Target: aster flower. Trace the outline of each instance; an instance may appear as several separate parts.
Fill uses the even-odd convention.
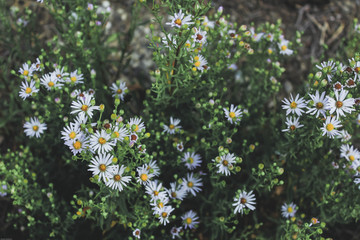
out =
[[[297,206],[293,203],[289,203],[291,204],[284,203],[281,208],[282,216],[285,218],[289,218],[294,217],[297,210],[296,209]]]
[[[346,90],[342,90],[339,95],[339,92],[335,92],[335,99],[331,98],[329,98],[328,103],[328,108],[330,108],[330,114],[334,113],[336,111],[337,117],[339,120],[339,116],[345,116],[345,113],[350,113],[356,109],[352,108],[354,104],[355,103],[353,98],[345,99],[348,93],[348,91]]]
[[[62,135],[61,140],[62,138],[65,142],[70,141],[74,141],[82,135],[81,129],[79,124],[71,123],[69,124],[71,125],[65,126],[61,132]]]
[[[140,229],[135,229],[133,232],[133,236],[139,239],[140,239],[140,235],[141,233]]]
[[[241,119],[242,115],[242,113],[241,109],[236,109],[238,108],[233,106],[235,105],[231,104],[230,109],[229,111],[227,108],[223,108],[225,115],[225,116],[230,123],[235,124],[239,123]]]
[[[340,132],[339,130],[339,136],[338,134],[337,138],[341,139],[341,142],[346,142],[350,140],[352,136],[345,130],[341,130]]]
[[[309,110],[305,113],[308,113],[312,115],[316,114],[316,117],[318,117],[320,113],[321,114],[325,117],[326,117],[326,111],[329,110],[328,105],[328,98],[325,94],[327,93],[325,92],[321,93],[321,96],[318,91],[318,89],[315,94],[316,95],[310,94],[309,95],[311,99],[312,99],[313,103],[312,107],[308,107]]]
[[[144,165],[142,166],[137,168],[138,176],[137,181],[138,183],[146,185],[147,184],[150,182],[151,178],[155,176],[155,175],[149,172],[149,170],[148,170],[146,165]]]
[[[147,194],[150,196],[151,196],[152,200],[156,200],[160,198],[162,198],[166,196],[166,192],[165,191],[161,191],[162,185],[162,183],[158,183],[158,181],[156,180],[154,181],[149,181],[145,189]]]
[[[113,189],[117,189],[121,192],[126,185],[131,179],[131,176],[125,176],[123,175],[126,168],[123,164],[119,168],[119,165],[114,165],[116,166],[113,166],[109,174],[109,177],[107,182],[104,183],[109,187]]]
[[[198,225],[199,223],[199,221],[197,221],[199,218],[195,212],[191,210],[187,212],[181,217],[181,218],[183,222],[185,229],[190,228],[188,229],[193,229],[197,223]]]
[[[36,62],[34,63],[32,63],[31,67],[33,70],[34,71],[41,71],[42,70],[41,65],[40,59],[38,58],[36,58]]]
[[[24,131],[26,135],[26,136],[40,138],[40,135],[44,133],[44,132],[47,128],[47,126],[45,123],[41,123],[38,118],[34,117],[35,118],[30,118],[30,121],[25,123],[24,126],[23,126],[25,130]]]
[[[78,75],[77,70],[74,71],[70,73],[70,77],[66,79],[67,84],[68,83],[71,83],[75,85],[84,83],[83,81],[84,77],[83,79],[83,74],[79,74]]]
[[[194,72],[196,70],[200,70],[202,72],[204,72],[202,71],[210,68],[207,65],[208,63],[206,59],[201,55],[198,55],[192,58],[194,59],[191,61],[194,65],[194,70],[195,68]]]
[[[160,170],[156,162],[156,160],[151,160],[150,162],[145,164],[146,168],[147,172],[148,171],[155,176],[158,176],[160,174]]]
[[[190,37],[192,38],[194,42],[200,43],[202,44],[206,42],[206,36],[207,32],[205,31],[201,31],[201,29],[199,28],[193,28],[195,29],[195,33]]]
[[[170,25],[171,27],[175,27],[180,28],[184,25],[189,25],[194,23],[192,21],[191,23],[192,17],[191,15],[185,16],[184,12],[183,14],[182,12],[181,8],[179,12],[174,14],[175,15],[170,17],[170,22],[165,23],[166,25]]]
[[[300,124],[299,121],[299,116],[298,118],[294,117],[288,117],[287,116],[286,121],[287,128],[282,130],[283,132],[287,132],[289,131],[293,132],[294,131],[298,128],[300,128],[304,126],[305,125]]]
[[[35,87],[35,81],[33,80],[29,81],[31,82],[25,81],[23,81],[21,87],[19,94],[20,97],[24,100],[28,97],[33,95],[33,94],[38,92],[40,90]]]
[[[115,145],[114,141],[111,140],[111,135],[107,133],[106,132],[104,129],[101,129],[101,131],[98,131],[93,134],[90,138],[90,146],[93,150],[98,152],[99,153],[104,153],[108,152],[112,150],[114,145]]]
[[[317,218],[313,217],[312,219],[311,217],[311,223],[310,221],[309,227],[316,224],[320,223],[320,222]]]
[[[65,142],[65,146],[66,144],[70,149],[72,151],[73,155],[78,155],[76,154],[80,153],[85,150],[88,150],[89,146],[89,141],[87,137],[83,134],[79,135],[78,135],[76,139],[71,139]]]
[[[203,185],[201,178],[194,177],[192,171],[191,173],[187,173],[187,178],[183,178],[183,185],[184,189],[186,192],[190,192],[193,196],[196,196],[196,193],[202,190],[200,187],[204,186]]]
[[[321,128],[323,132],[323,136],[326,134],[329,138],[333,138],[338,135],[339,135],[339,130],[338,132],[337,128],[342,127],[341,122],[334,117],[328,116],[325,121],[322,128]]]
[[[284,109],[286,109],[286,115],[290,114],[290,113],[294,114],[294,113],[298,115],[299,116],[301,116],[303,111],[305,110],[301,109],[306,107],[306,102],[303,97],[299,98],[299,94],[296,95],[295,100],[291,94],[289,100],[285,98],[285,99],[281,101],[285,104],[281,106]]]
[[[255,196],[253,193],[253,191],[251,191],[247,193],[246,191],[241,191],[234,199],[235,203],[231,204],[235,207],[234,211],[234,214],[239,213],[243,214],[245,208],[249,208],[250,210],[254,210],[255,208]]]
[[[231,29],[232,30],[228,30],[227,34],[231,37],[229,38],[235,39],[239,36],[238,35],[235,30]]]
[[[360,153],[358,149],[354,148],[354,146],[350,146],[349,144],[345,144],[341,146],[340,151],[340,157],[344,157],[347,161],[353,162],[355,160],[360,160]]]
[[[335,72],[336,72],[335,66],[335,62],[333,61],[329,61],[327,62],[322,62],[319,67],[319,65],[316,65],[317,68],[326,74],[329,82],[333,81],[332,80],[332,77],[334,73]]]
[[[179,119],[175,119],[177,118],[170,117],[170,122],[169,126],[168,126],[164,124],[163,127],[164,128],[163,132],[166,132],[170,134],[175,134],[175,133],[177,129],[181,129],[182,127],[178,124],[182,121]]]
[[[114,127],[112,131],[111,137],[112,137],[114,143],[116,144],[118,140],[119,141],[121,142],[123,141],[125,137],[129,135],[128,129],[125,126],[121,127],[118,125]]]
[[[99,176],[98,180],[99,182],[102,178],[105,183],[113,176],[114,169],[114,166],[111,165],[112,163],[113,156],[110,154],[101,154],[100,152],[99,156],[94,156],[91,161],[91,163],[88,170],[92,172],[93,176],[97,175]]]
[[[100,109],[99,106],[93,106],[91,102],[92,98],[93,97],[86,93],[77,101],[73,101],[71,105],[72,110],[71,113],[72,114],[78,114],[81,118],[85,118],[87,115],[91,118],[92,118],[94,109],[95,110],[99,110]]]
[[[140,118],[134,117],[136,118],[130,118],[130,120],[128,124],[130,125],[132,133],[133,132],[141,132],[144,128],[145,130],[145,126],[144,124]]]
[[[62,84],[61,84],[54,74],[44,74],[40,80],[42,85],[49,91],[56,88],[60,88],[64,85]]]
[[[213,162],[218,163],[215,165],[219,168],[217,172],[223,174],[224,174],[227,176],[231,174],[229,168],[232,169],[233,167],[233,163],[234,165],[236,161],[235,160],[236,158],[234,154],[230,153],[223,155],[212,160]]]
[[[19,69],[19,72],[24,78],[26,80],[33,75],[33,73],[34,69],[26,63],[25,63],[21,66],[23,67]]]
[[[169,224],[169,219],[168,219],[171,213],[174,209],[173,207],[169,206],[165,206],[162,208],[156,208],[154,212],[154,215],[159,215],[159,217],[158,217],[161,224],[166,225],[168,222]]]
[[[113,94],[111,95],[116,99],[121,99],[123,102],[125,93],[126,89],[127,91],[126,83],[124,82],[117,81],[115,84],[114,82],[110,88],[111,89]]]
[[[346,81],[346,87],[348,88],[352,88],[356,87],[356,81],[355,83],[354,79],[350,78]]]
[[[278,42],[278,46],[280,50],[280,54],[287,55],[292,55],[293,51],[294,50],[290,50],[288,47],[289,41],[284,39],[279,43]]]
[[[171,232],[170,230],[172,237],[172,239],[176,239],[174,238],[176,237],[180,238],[180,235],[179,235],[182,229],[182,227],[174,227],[176,226],[172,227]]]
[[[181,142],[177,144],[177,150],[181,152],[184,150],[183,142]]]
[[[173,199],[177,199],[182,200],[185,198],[187,192],[183,186],[184,185],[177,185],[177,183],[175,182],[171,183],[170,184],[170,188],[168,189],[166,189],[166,191],[168,194],[169,198]]]
[[[360,72],[360,61],[356,61],[354,60],[356,59],[353,58],[349,59],[349,61],[350,65],[354,65],[352,69],[353,69],[355,76],[354,81],[356,81],[359,76]]]
[[[63,66],[60,70],[60,67],[59,67],[55,68],[55,69],[53,73],[58,79],[61,82],[65,82],[67,79],[69,75],[69,73],[65,72],[64,73],[64,68]]]
[[[360,175],[360,162],[359,160],[356,160],[352,161],[352,162],[350,166],[350,168],[354,170],[355,172],[356,173],[352,176],[357,177],[359,177]]]
[[[338,80],[337,82],[333,84],[333,86],[334,92],[343,90],[344,87],[343,86]]]
[[[195,153],[196,152],[186,152],[181,160],[184,162],[185,162],[185,166],[190,170],[194,170],[197,167],[201,165],[202,160],[200,155]]]
[[[202,24],[206,29],[207,27],[213,29],[215,25],[215,22],[214,21],[210,21],[207,16],[203,16],[205,17],[202,17]]]

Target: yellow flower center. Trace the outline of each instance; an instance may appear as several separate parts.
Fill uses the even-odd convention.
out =
[[[357,67],[353,70],[358,73],[359,73],[360,69],[360,67]]]
[[[195,56],[194,59],[195,61],[199,61],[199,56]]]
[[[355,157],[352,155],[350,155],[349,158],[352,162],[353,161],[355,160]]]
[[[343,102],[339,101],[336,102],[336,107],[339,108],[341,108],[343,106]]]
[[[73,147],[77,150],[81,148],[81,144],[82,146],[81,142],[77,141],[74,143],[73,142]]]
[[[33,90],[29,87],[27,87],[25,91],[26,94],[30,94],[32,91]]]
[[[141,173],[140,179],[143,181],[147,181],[148,177],[147,174],[143,173],[142,175]]]
[[[284,51],[288,48],[286,47],[288,46],[284,45],[282,47],[281,45],[281,50]]]
[[[194,161],[195,160],[191,157],[190,158],[189,156],[188,161],[191,165]]]
[[[61,74],[57,74],[56,76],[57,78],[61,78],[63,76]]]
[[[29,72],[28,70],[24,70],[23,73],[24,76],[28,76]]]
[[[70,79],[73,83],[77,81],[77,80],[76,76],[72,76]]]
[[[189,181],[187,184],[188,187],[192,188],[194,184],[192,184],[194,183]]]
[[[189,217],[185,219],[186,224],[188,224],[188,225],[192,223],[192,219]]]
[[[287,211],[289,212],[287,213],[292,213],[293,212],[293,208],[292,207],[288,207]]]
[[[168,214],[165,212],[163,212],[162,215],[163,218],[166,218]]]
[[[334,129],[334,125],[330,123],[326,125],[327,132],[328,131],[332,131]]]
[[[121,177],[120,175],[116,174],[114,177],[114,181],[120,181]]]
[[[293,101],[292,103],[291,101],[290,108],[295,109],[297,107],[297,103]]]
[[[296,129],[295,125],[291,125],[290,128],[291,131],[294,131]]]
[[[324,105],[323,103],[319,102],[317,103],[316,104],[316,108],[319,109],[323,109]]]
[[[170,129],[174,129],[176,127],[172,124],[170,124],[169,127]]]
[[[55,86],[54,85],[54,82],[50,81],[49,83],[48,81],[48,86],[51,87]]]
[[[137,124],[134,130],[136,133],[139,129],[139,126]]]
[[[117,94],[121,94],[123,92],[122,89],[118,89],[117,92]]]
[[[39,127],[35,125],[35,126],[32,127],[34,131],[38,131]]]
[[[234,118],[236,116],[235,112],[230,112],[229,115],[230,118]]]
[[[182,23],[181,19],[176,19],[175,22],[175,24],[179,25],[180,27]]]
[[[222,164],[225,166],[229,165],[228,164],[228,161],[227,160],[223,160]]]
[[[101,144],[105,144],[107,142],[106,139],[105,139],[102,137],[101,136],[98,140],[99,143]]]
[[[70,138],[73,139],[76,137],[76,134],[73,130],[69,135]]]
[[[104,164],[100,164],[99,169],[102,173],[103,172],[106,170],[106,165]]]
[[[155,191],[153,192],[154,196],[158,196],[159,192],[157,191]]]
[[[114,133],[116,136],[116,138],[119,138],[119,132],[115,131]]]
[[[83,111],[87,111],[88,110],[88,106],[86,105],[82,105],[81,110]]]
[[[268,54],[272,54],[273,52],[273,50],[272,49],[268,49]]]
[[[164,205],[161,201],[158,205],[159,208],[163,208],[164,206]]]
[[[245,204],[247,201],[245,198],[241,198],[240,202],[242,203],[240,204]]]
[[[197,61],[193,64],[197,67],[199,67],[201,63],[199,62],[201,61]]]

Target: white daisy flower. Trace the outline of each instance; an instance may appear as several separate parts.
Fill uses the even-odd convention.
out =
[[[304,126],[305,125],[303,125],[299,123],[299,118],[301,117],[295,118],[297,117],[287,117],[285,122],[287,126],[287,128],[282,130],[282,132],[286,132],[290,131],[292,132],[296,130],[298,128],[300,128]]]
[[[162,42],[166,48],[170,48],[171,50],[171,48],[176,49],[177,43],[176,39],[173,34],[168,33],[170,34],[166,34],[162,39]],[[191,42],[188,40],[187,41],[185,44],[186,47],[190,47],[191,46],[186,46],[188,45],[186,44]]]
[[[175,119],[177,118],[170,117],[170,122],[169,126],[168,126],[164,124],[163,127],[164,128],[163,132],[166,132],[170,134],[175,134],[175,133],[177,129],[181,129],[182,127],[178,124],[182,121],[179,119]]]
[[[212,160],[213,162],[217,163],[216,165],[218,168],[218,173],[224,174],[227,176],[231,174],[229,168],[232,169],[233,167],[233,163],[234,165],[236,161],[235,160],[236,158],[234,154],[230,153],[226,154],[219,157]]]
[[[78,136],[76,139],[72,140],[72,139],[65,142],[65,146],[66,144],[70,149],[72,151],[73,155],[78,155],[76,154],[83,152],[81,151],[88,150],[89,148],[89,141],[87,137],[83,134],[79,135]]]
[[[335,72],[336,72],[335,66],[335,62],[333,61],[329,61],[327,62],[322,62],[319,67],[319,65],[316,65],[317,68],[326,74],[329,82],[333,81],[332,80],[332,77],[334,73]]]
[[[165,226],[168,222],[169,224],[169,219],[168,219],[171,213],[174,209],[173,207],[169,206],[165,206],[162,208],[158,208],[154,211],[154,215],[159,215],[159,217],[158,217],[161,224],[163,224]]]
[[[287,55],[291,55],[293,54],[293,50],[288,49],[288,47],[289,41],[284,39],[279,43],[278,42],[278,46],[280,50],[280,54]]]
[[[341,130],[340,132],[339,130],[339,136],[338,134],[337,138],[341,139],[341,142],[346,142],[350,140],[352,136],[345,130]]]
[[[147,172],[148,171],[155,176],[158,176],[160,173],[160,169],[157,164],[156,161],[157,160],[151,160],[150,162],[145,164]]]
[[[30,83],[27,81],[23,81],[21,87],[19,94],[20,97],[24,100],[28,97],[33,95],[33,93],[36,93],[40,90],[35,87],[35,81],[33,80],[31,80]]]
[[[203,16],[205,17],[202,17],[202,24],[205,28],[208,27],[212,29],[214,28],[215,24],[215,22],[214,21],[210,21],[207,16]]]
[[[325,121],[322,128],[321,128],[323,132],[323,136],[326,134],[329,138],[333,138],[338,135],[339,135],[339,130],[338,132],[337,128],[342,127],[341,122],[334,117],[328,116]]]
[[[236,34],[236,31],[231,29],[232,30],[228,30],[227,34],[231,37],[229,38],[233,38],[234,39],[238,37],[238,34]]]
[[[24,131],[26,135],[26,136],[40,138],[40,135],[44,133],[44,132],[47,128],[47,126],[45,123],[41,123],[38,118],[34,117],[35,118],[30,118],[30,121],[25,123],[23,126],[25,130]]]
[[[187,212],[181,217],[181,218],[183,222],[185,229],[190,228],[188,229],[193,229],[197,223],[198,225],[199,223],[199,221],[197,221],[199,218],[195,212],[191,210]]]
[[[339,119],[339,115],[341,116],[345,116],[345,113],[350,113],[356,109],[352,108],[355,103],[354,99],[353,98],[345,99],[348,93],[348,91],[346,90],[342,90],[339,95],[339,92],[335,92],[335,99],[329,97],[328,104],[328,108],[330,108],[330,114],[334,113],[336,110],[337,118],[338,119]]]
[[[273,41],[274,37],[275,36],[271,33],[267,33],[265,36],[265,40],[266,39],[271,42]]]
[[[351,88],[357,87],[356,86],[356,81],[355,83],[354,79],[350,78],[346,81],[346,87]]]
[[[177,183],[176,182],[172,182],[171,184],[170,182],[170,188],[168,189],[166,189],[166,191],[168,194],[169,198],[174,199],[178,199],[182,201],[185,197],[187,193],[185,189],[182,185],[177,185]]]
[[[59,82],[59,81],[53,73],[51,74],[44,74],[41,78],[41,84],[49,91],[56,88],[62,89],[60,88],[64,85],[63,84]]]
[[[128,137],[129,137],[130,141],[130,146],[132,147],[135,142],[137,142],[138,138],[138,135],[136,133],[132,132],[133,133],[130,133]]]
[[[200,155],[195,153],[196,152],[186,152],[181,160],[184,162],[185,162],[185,166],[190,170],[194,170],[196,168],[201,165],[202,160]]]
[[[299,94],[296,95],[295,100],[291,94],[289,100],[285,98],[285,99],[281,101],[285,104],[283,106],[282,104],[282,109],[286,109],[286,115],[290,114],[290,113],[294,114],[294,113],[298,115],[299,116],[301,116],[303,111],[305,110],[301,109],[306,107],[306,102],[303,97],[299,98]]]
[[[125,92],[127,89],[126,83],[124,82],[117,81],[115,84],[114,82],[110,88],[112,91],[112,96],[117,99],[121,99],[123,102],[124,98]]]
[[[192,38],[194,42],[200,43],[202,44],[206,42],[206,36],[207,32],[205,31],[201,31],[201,29],[199,28],[193,28],[195,29],[195,33],[190,37]]]
[[[160,198],[166,197],[166,193],[165,191],[161,191],[162,185],[162,183],[158,183],[158,181],[156,180],[154,181],[150,181],[147,185],[145,189],[147,194],[151,196],[152,200],[156,200]]]
[[[177,144],[177,150],[181,152],[184,150],[183,142],[181,142]]]
[[[117,189],[121,192],[130,180],[131,182],[131,176],[125,176],[123,175],[126,168],[123,164],[119,168],[119,165],[114,165],[116,166],[113,166],[109,174],[109,179],[105,183],[107,186],[113,189]]]
[[[97,175],[99,176],[98,180],[99,182],[102,178],[105,183],[112,177],[114,171],[112,163],[113,156],[110,154],[101,154],[100,152],[99,156],[94,156],[91,161],[88,171],[91,171],[93,174],[93,176]]]
[[[343,90],[344,87],[343,86],[338,80],[337,82],[333,84],[333,88],[334,92]]]
[[[55,68],[54,72],[52,72],[58,79],[60,82],[64,82],[67,81],[69,74],[70,73],[64,72],[64,68],[63,66],[60,70],[60,67],[56,67],[58,68]]]
[[[24,63],[22,67],[22,68],[19,69],[19,72],[24,78],[26,80],[33,75],[33,73],[34,69],[26,63]]]
[[[351,59],[349,59],[350,66],[352,62],[353,64],[354,62],[354,67],[352,68],[354,72],[355,76],[354,80],[356,81],[358,79],[360,72],[360,61],[355,61],[355,59],[353,58]]]
[[[114,143],[116,144],[118,140],[119,141],[122,142],[123,141],[125,137],[129,135],[128,129],[125,126],[121,127],[117,125],[118,126],[115,126],[112,132],[111,138],[112,137]]]
[[[93,150],[98,152],[99,153],[104,153],[108,152],[112,150],[115,144],[113,140],[111,140],[111,135],[107,133],[106,132],[104,129],[101,129],[101,131],[98,131],[93,134],[90,138],[90,146]]]
[[[170,17],[170,22],[165,23],[166,25],[170,25],[172,27],[176,27],[180,28],[184,25],[189,25],[194,23],[192,21],[191,23],[192,17],[191,15],[185,16],[184,12],[183,14],[182,12],[181,8],[179,12],[174,14],[175,15]]]
[[[151,178],[155,176],[155,175],[149,172],[149,170],[148,170],[146,165],[144,165],[142,166],[137,168],[138,176],[137,181],[138,183],[146,185],[147,184],[150,182]]]
[[[281,208],[282,216],[285,218],[289,218],[294,217],[297,210],[296,209],[297,206],[293,203],[289,203],[291,204],[284,203]]]
[[[325,117],[326,117],[326,111],[329,110],[328,105],[328,98],[325,94],[327,93],[325,92],[321,93],[321,95],[319,95],[318,89],[315,94],[316,95],[310,94],[309,95],[311,99],[312,99],[313,103],[312,107],[308,107],[309,110],[305,113],[308,113],[312,115],[316,114],[316,117],[318,117],[320,113],[321,114]]]
[[[70,77],[66,79],[67,84],[68,83],[71,83],[75,85],[84,83],[83,81],[84,77],[83,79],[83,74],[79,74],[78,75],[77,70],[74,71],[70,73]]]
[[[135,229],[133,232],[133,236],[139,239],[140,239],[140,235],[141,233],[140,229]]]
[[[165,195],[166,196],[162,195],[160,197],[156,199],[152,199],[150,202],[150,204],[153,208],[152,207],[153,211],[157,211],[156,210],[164,208],[169,201],[169,198]]]
[[[66,142],[69,141],[73,141],[73,142],[82,135],[82,134],[81,130],[80,125],[74,123],[70,123],[70,125],[66,126],[64,126],[63,131],[61,131],[62,136],[61,139],[62,139]]]
[[[176,226],[172,227],[171,232],[170,230],[172,237],[172,239],[176,239],[174,238],[176,237],[180,238],[180,235],[179,235],[182,229],[182,227],[174,227]]]
[[[145,130],[145,126],[144,124],[140,118],[134,117],[136,118],[130,118],[130,120],[128,124],[129,124],[132,132],[141,132],[144,128]]]
[[[77,101],[73,101],[71,105],[72,110],[71,113],[72,114],[78,114],[81,118],[85,118],[88,115],[91,119],[93,115],[93,110],[100,110],[99,106],[92,106],[91,99],[92,101],[92,96],[88,95],[89,94],[84,94],[84,97],[82,97]]]
[[[209,69],[209,67],[207,65],[208,63],[206,59],[201,55],[198,55],[194,57],[193,56],[193,60],[189,62],[192,62],[194,64],[194,68],[195,68],[200,71],[203,72],[203,70]]]
[[[316,224],[320,223],[320,222],[317,218],[313,217],[312,219],[311,217],[311,223],[310,221],[309,227]]]
[[[203,190],[200,188],[204,185],[203,184],[201,180],[201,178],[194,177],[192,171],[191,173],[187,173],[187,178],[183,178],[183,184],[182,182],[185,191],[188,192],[189,192],[194,196],[196,196],[196,193]]]
[[[245,191],[241,191],[234,199],[235,203],[231,204],[235,207],[234,212],[234,214],[239,213],[243,214],[243,212],[245,208],[249,208],[250,210],[254,210],[255,208],[255,195],[254,195],[252,190],[248,193]]]
[[[340,151],[340,157],[343,157],[348,161],[352,162],[356,160],[360,160],[360,154],[359,150],[348,144],[345,144],[341,146]]]
[[[36,58],[36,62],[34,63],[32,63],[31,67],[33,70],[34,71],[41,71],[42,70],[41,65],[40,59],[38,58]]]
[[[225,116],[230,123],[235,124],[239,123],[241,119],[242,115],[242,113],[241,109],[236,109],[238,108],[233,106],[235,105],[231,104],[230,109],[229,111],[227,108],[223,108],[225,115]]]
[[[354,170],[355,172],[356,173],[352,176],[356,177],[359,177],[360,175],[360,161],[358,160],[354,160],[351,164],[350,168]]]

